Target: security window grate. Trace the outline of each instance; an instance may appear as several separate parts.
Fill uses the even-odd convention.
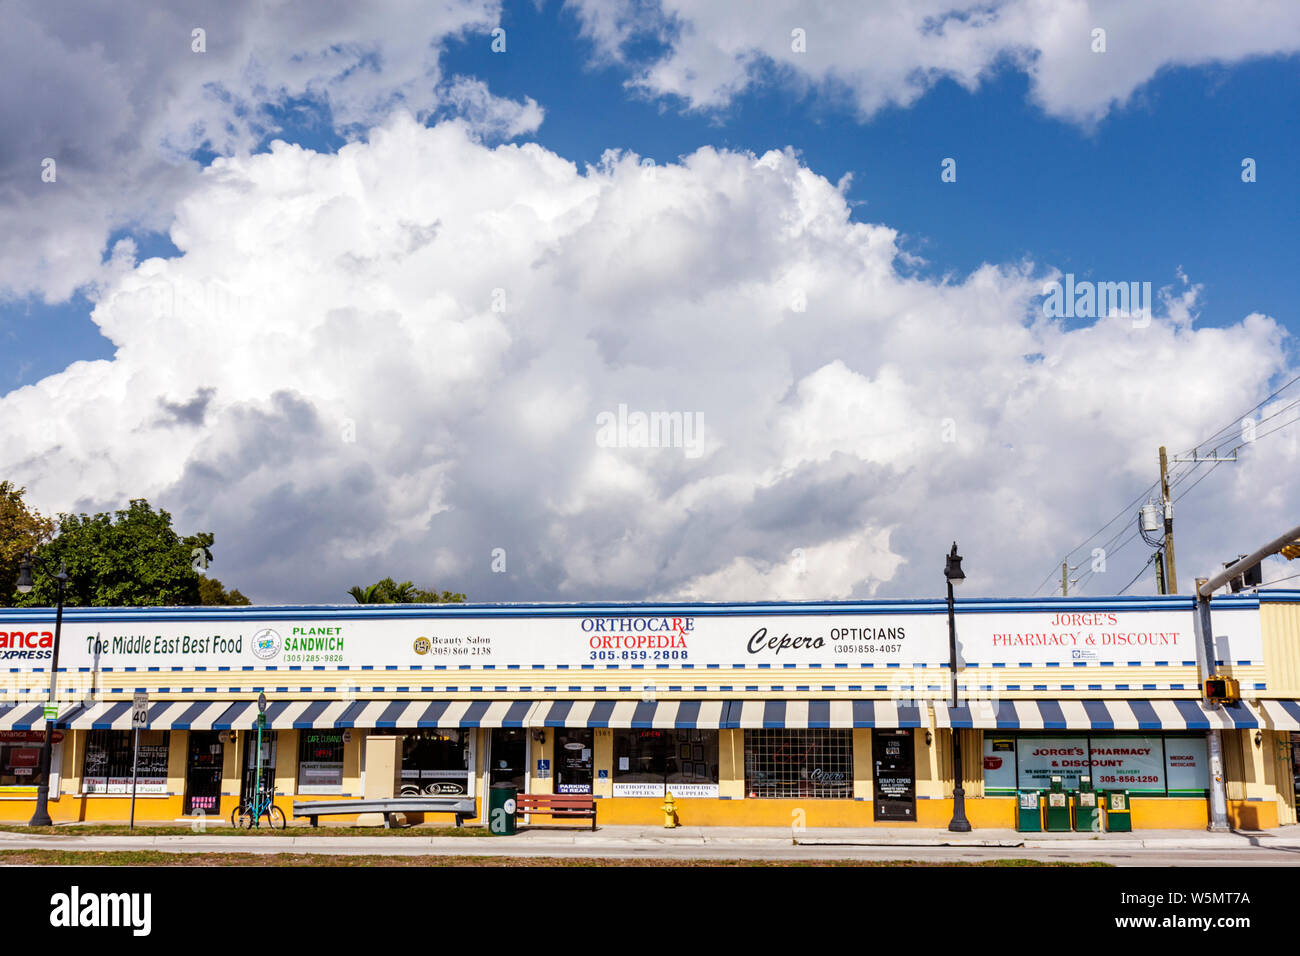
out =
[[[745,730],[745,767],[746,791],[749,796],[761,798],[851,798],[853,793],[852,730],[819,728],[815,729],[763,729]]]

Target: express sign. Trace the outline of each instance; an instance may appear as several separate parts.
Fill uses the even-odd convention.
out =
[[[54,640],[53,631],[43,630],[0,630],[0,660],[9,661],[35,661],[51,659]]]

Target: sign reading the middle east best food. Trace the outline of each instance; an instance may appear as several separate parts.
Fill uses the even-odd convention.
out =
[[[564,666],[573,669],[750,668],[822,667],[833,668],[942,666],[949,661],[946,613],[873,611],[804,614],[748,607],[737,613],[651,613],[635,610],[594,614],[540,612],[514,615],[364,616],[342,609],[336,614],[209,617],[153,621],[146,618],[122,621],[99,615],[86,620],[64,619],[60,668],[304,668],[414,667],[459,670]],[[987,666],[995,662],[1038,665],[1182,663],[1198,659],[1194,617],[1190,609],[1087,612],[962,612],[957,619],[959,654],[966,666]],[[1261,660],[1258,608],[1216,610],[1214,624],[1221,658]],[[47,623],[0,623],[0,665],[24,670],[49,666],[42,642]]]

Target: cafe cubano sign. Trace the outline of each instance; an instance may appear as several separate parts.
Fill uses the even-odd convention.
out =
[[[194,614],[124,612],[122,621],[101,613],[80,621],[75,611],[65,616],[59,663],[62,668],[354,668],[391,666],[462,671],[488,668],[563,667],[596,672],[621,669],[822,667],[832,669],[939,667],[949,660],[948,623],[942,605],[916,609],[898,605],[829,606],[820,614],[789,605],[744,605],[723,610],[689,606],[665,610],[561,607],[498,613],[403,615],[325,608],[299,611],[300,617],[272,609]],[[958,653],[965,666],[1181,664],[1197,660],[1197,640],[1192,609],[1118,609],[1066,613],[1052,610],[964,610],[957,617]],[[1215,609],[1214,624],[1220,659],[1260,661],[1259,608],[1246,606]],[[21,670],[49,666],[42,652],[46,621],[25,619],[0,611],[0,660]]]

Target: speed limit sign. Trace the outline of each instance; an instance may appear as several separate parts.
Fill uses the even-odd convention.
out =
[[[133,694],[132,724],[132,728],[147,729],[148,725],[148,696],[147,691]]]

